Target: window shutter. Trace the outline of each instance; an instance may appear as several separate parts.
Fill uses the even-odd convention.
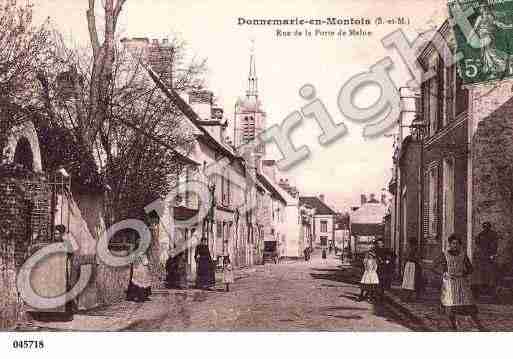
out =
[[[423,218],[423,228],[424,238],[429,238],[429,221],[430,215],[429,217],[430,207],[430,195],[429,197],[430,189],[430,171],[426,171],[424,175],[424,191],[423,195],[424,199]]]
[[[446,104],[445,108],[446,124],[454,120],[454,105],[455,101],[454,80],[454,76],[455,66],[453,65],[447,69],[446,74]]]
[[[423,83],[421,87],[422,91],[421,92],[421,97],[423,114],[424,123],[427,124],[427,133],[430,133],[429,125],[430,123],[429,118],[430,120],[429,109],[429,99],[430,101],[429,92],[429,86],[430,80],[428,80]]]
[[[439,197],[439,184],[438,186],[439,180],[439,168],[434,166],[433,170],[434,188],[434,192],[433,196],[434,202],[432,206],[431,207],[432,212],[431,214],[433,219],[432,220],[431,225],[432,223],[431,233],[433,237],[437,235],[438,231]]]
[[[444,110],[446,103],[446,98],[444,90],[445,85],[444,80],[444,73],[445,68],[443,62],[441,58],[439,58],[437,64],[437,72],[438,86],[436,94],[438,98],[436,102],[437,104],[437,114],[436,124],[437,129],[443,128],[443,120]]]
[[[467,110],[468,108],[469,99],[469,95],[468,90],[462,88],[463,84],[462,78],[461,77],[458,70],[456,77],[456,115],[457,115]]]
[[[424,188],[424,195],[423,224],[424,238],[429,238],[434,239],[437,235],[438,231],[439,211],[439,169],[438,166],[430,169],[425,175],[424,179],[425,183]]]

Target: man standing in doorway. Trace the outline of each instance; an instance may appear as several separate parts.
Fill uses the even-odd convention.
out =
[[[477,243],[479,250],[480,280],[481,285],[480,288],[480,293],[485,292],[494,296],[496,296],[497,278],[497,256],[499,237],[497,233],[493,230],[490,222],[484,222],[482,225],[482,231],[478,234]]]

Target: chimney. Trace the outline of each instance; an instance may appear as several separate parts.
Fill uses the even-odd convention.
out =
[[[135,37],[133,38],[124,38],[120,40],[120,41],[131,54],[137,58],[141,57],[146,58],[148,55],[148,48],[150,42],[148,38],[139,38]]]
[[[158,39],[152,39],[151,42],[147,39],[143,39],[142,44],[146,44],[145,52],[140,55],[147,57],[147,63],[155,73],[157,73],[167,86],[172,87],[172,70],[174,58],[174,48],[172,47],[167,39],[163,39],[161,43]],[[135,43],[140,43],[141,40],[135,38],[129,41]]]
[[[324,203],[325,199],[325,198],[324,194],[320,194],[319,197],[320,201]]]
[[[199,91],[193,91],[189,93],[189,103],[198,116],[199,116],[200,120],[207,121],[211,119],[212,113],[213,93],[210,91],[203,90]]]
[[[72,67],[69,71],[62,72],[57,76],[56,80],[59,93],[61,99],[66,100],[76,99],[78,97],[79,93],[83,86],[84,82],[82,76],[78,74],[76,67]]]
[[[361,194],[361,205],[364,205],[367,201],[366,195],[365,194]]]

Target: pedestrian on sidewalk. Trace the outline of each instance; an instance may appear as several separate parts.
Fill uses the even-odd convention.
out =
[[[499,237],[497,233],[493,230],[490,222],[484,222],[482,225],[482,231],[478,234],[477,241],[477,245],[479,249],[479,254],[478,252],[480,279],[479,294],[485,293],[490,294],[495,297],[497,297],[497,276],[498,272],[497,265],[497,256]]]
[[[403,274],[402,288],[404,295],[404,300],[409,301],[416,300],[421,292],[423,292],[424,284],[422,273],[422,269],[419,263],[417,251],[417,246],[415,240],[410,240],[410,249],[408,257],[407,256]]]
[[[196,287],[200,289],[204,289],[211,290],[215,285],[215,275],[213,262],[208,245],[207,237],[203,237],[200,244],[196,248],[194,257],[196,261],[197,265],[197,270]]]
[[[127,291],[127,300],[130,301],[143,302],[149,300],[149,296],[151,295],[151,277],[149,269],[149,262],[146,254],[141,254],[135,261],[132,265],[131,269],[131,273],[129,285]]]
[[[377,271],[378,266],[377,262],[376,253],[373,247],[366,254],[363,260],[364,272],[360,282],[361,287],[361,291],[359,297],[356,301],[362,301],[367,298],[370,302],[376,300],[377,288],[379,284],[379,279]]]
[[[310,247],[306,247],[304,250],[304,256],[306,262],[310,261],[311,249]]]
[[[379,299],[382,299],[384,295],[384,291],[390,289],[393,278],[394,272],[395,260],[395,256],[393,252],[389,249],[384,246],[384,242],[380,237],[376,241],[376,255],[377,259],[378,267],[377,271],[379,280],[379,285],[378,289]]]
[[[223,281],[226,287],[226,292],[229,292],[229,287],[231,283],[234,283],[234,275],[232,266],[229,255],[224,257],[223,264]]]
[[[448,239],[449,249],[440,256],[435,267],[435,271],[442,276],[441,301],[441,307],[443,312],[447,315],[453,330],[457,330],[456,315],[470,316],[477,328],[482,331],[484,329],[477,316],[478,312],[477,306],[474,303],[470,285],[470,276],[473,270],[470,260],[462,249],[462,242],[460,238],[453,233]]]

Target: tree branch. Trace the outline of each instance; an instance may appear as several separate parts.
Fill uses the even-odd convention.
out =
[[[95,8],[95,1],[97,0],[89,0],[89,7],[87,11],[87,18],[88,26],[93,53],[95,59],[97,55],[100,47],[97,30],[96,25],[96,21],[94,12]]]

